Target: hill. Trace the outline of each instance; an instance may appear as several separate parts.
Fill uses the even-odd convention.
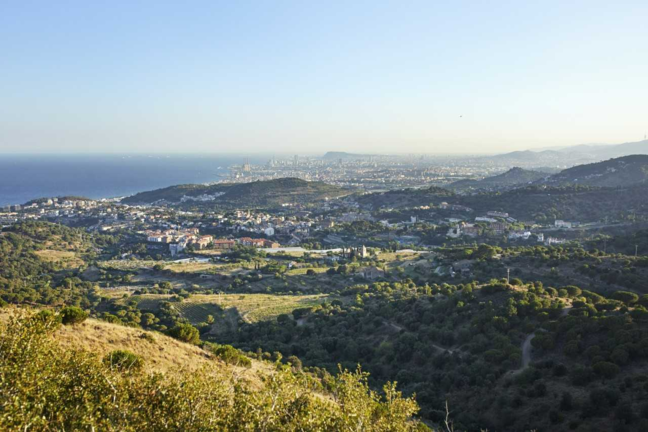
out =
[[[537,167],[545,165],[557,165],[561,166],[570,165],[574,165],[639,154],[648,154],[648,140],[608,145],[601,144],[569,146],[556,149],[549,149],[537,151],[525,150],[527,151],[518,151],[486,157],[486,159],[493,162],[511,165],[519,165],[529,167]]]
[[[157,190],[138,193],[121,201],[126,204],[164,204],[177,205],[181,204],[197,206],[213,205],[228,206],[234,206],[238,205],[247,207],[260,206],[275,206],[288,203],[308,203],[343,196],[349,193],[347,190],[321,182],[310,182],[296,178],[283,178],[279,179],[246,183],[206,185],[199,185],[193,184],[173,186]]]
[[[385,192],[378,192],[363,195],[357,198],[358,203],[373,210],[389,208],[402,208],[418,206],[426,206],[432,203],[437,204],[454,196],[453,192],[443,188],[431,186],[432,187],[417,189],[410,189],[392,190]]]
[[[231,366],[219,360],[217,356],[195,345],[182,342],[158,332],[153,332],[94,319],[89,319],[82,323],[74,326],[61,326],[51,334],[55,341],[62,347],[66,349],[83,349],[93,353],[102,358],[110,352],[116,350],[127,350],[136,354],[145,359],[144,370],[148,372],[175,373],[182,370],[196,370],[206,367],[224,371],[236,372],[249,381],[259,383],[256,372],[272,372],[272,367],[268,363],[252,360],[252,367],[248,368]]]
[[[28,314],[2,318],[0,328],[0,398],[3,402],[0,412],[0,430],[74,430],[147,431],[170,430],[196,431],[241,430],[293,431],[302,430],[367,430],[371,431],[412,430],[428,430],[411,417],[418,409],[413,399],[405,399],[392,387],[386,387],[386,398],[368,389],[366,374],[343,372],[336,377],[328,376],[326,383],[293,367],[279,363],[258,362],[249,371],[232,367],[199,347],[183,344],[149,332],[111,325],[91,320],[68,329],[58,327],[56,314]],[[146,368],[152,361],[160,361],[160,367]],[[134,351],[123,351],[126,346]]]
[[[75,284],[68,279],[69,273],[82,268],[98,257],[98,247],[106,246],[114,239],[110,236],[91,235],[84,231],[46,222],[27,221],[16,224],[0,233],[0,292],[6,301],[18,303],[25,301],[55,304],[66,301],[72,301],[81,294],[82,284]],[[58,284],[69,289],[56,289]]]
[[[641,140],[643,141],[629,142],[620,144],[604,145],[606,144],[580,145],[568,147],[558,150],[562,153],[587,155],[589,157],[598,159],[615,158],[632,155],[641,154],[648,154],[648,140]]]
[[[460,192],[486,190],[493,190],[506,189],[531,183],[548,176],[546,173],[524,169],[519,167],[515,167],[503,173],[495,176],[477,180],[468,179],[455,182],[445,187],[456,192]]]
[[[523,151],[517,151],[486,157],[485,159],[489,161],[498,164],[510,166],[516,166],[531,167],[564,165],[566,163],[564,154],[554,150],[534,151],[527,150]],[[590,161],[587,159],[583,159],[577,158],[575,161],[569,160],[570,165],[571,164]]]
[[[485,191],[468,195],[457,195],[448,189],[434,188],[430,190],[422,190],[408,189],[362,195],[356,199],[364,207],[371,210],[388,209],[400,209],[433,205],[437,207],[434,211],[440,214],[457,214],[457,211],[439,210],[439,203],[444,202],[474,210],[474,215],[484,214],[489,211],[501,211],[509,213],[518,220],[542,222],[552,222],[556,219],[573,220],[582,222],[615,221],[630,221],[648,216],[648,184],[642,183],[637,185],[615,188],[604,188],[581,185],[552,186],[546,185],[533,185],[502,191]]]
[[[648,186],[643,184],[624,188],[600,188],[576,185],[555,187],[542,185],[538,186],[530,186],[503,192],[493,192],[483,193],[467,196],[459,196],[449,202],[463,205],[472,208],[478,214],[493,210],[504,211],[521,220],[534,220],[538,222],[551,222],[556,219],[574,220],[584,222],[591,222],[609,220],[631,220],[636,215],[648,216]]]
[[[581,165],[570,168],[549,177],[541,183],[551,185],[575,184],[602,187],[622,187],[645,183],[648,178],[648,155],[631,155],[596,163]]]

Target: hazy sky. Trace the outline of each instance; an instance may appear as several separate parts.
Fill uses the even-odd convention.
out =
[[[244,1],[56,1],[0,0],[0,152],[276,152],[313,153],[331,150],[404,153],[495,152],[569,144],[636,141],[648,132],[648,1],[434,1],[274,0]]]

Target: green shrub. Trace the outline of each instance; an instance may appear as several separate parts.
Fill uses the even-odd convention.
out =
[[[88,317],[88,313],[78,307],[70,306],[62,309],[60,313],[61,317],[61,320],[64,325],[73,325],[81,323],[85,321]]]
[[[169,330],[168,334],[173,337],[181,341],[194,344],[198,344],[200,341],[200,335],[198,329],[193,326],[189,324],[184,324],[180,323],[182,324],[178,324]]]
[[[303,366],[301,360],[296,356],[293,355],[286,358],[286,362],[290,364],[292,366],[294,370],[301,371]]]
[[[138,371],[142,369],[144,362],[141,357],[127,350],[114,350],[106,355],[103,360],[103,363],[110,368],[122,371]]]
[[[32,316],[31,319],[36,320],[44,324],[51,323],[55,327],[60,326],[62,319],[61,315],[55,313],[51,310],[47,309],[43,309],[37,313]]]
[[[251,360],[240,351],[230,345],[221,345],[207,342],[203,344],[203,348],[210,352],[223,361],[228,364],[237,365],[235,366],[251,367]]]
[[[617,291],[612,294],[612,298],[620,301],[627,305],[630,305],[635,303],[639,300],[639,296],[636,294],[631,292],[623,291]]]

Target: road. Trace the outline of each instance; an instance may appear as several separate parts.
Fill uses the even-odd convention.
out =
[[[526,369],[530,363],[531,359],[532,346],[531,343],[537,334],[533,333],[526,337],[524,342],[522,346],[522,366],[520,371]]]

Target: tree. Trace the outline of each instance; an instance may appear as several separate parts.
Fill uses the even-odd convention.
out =
[[[181,341],[194,344],[199,344],[200,340],[199,330],[190,324],[181,323],[176,325],[171,329],[169,331],[169,335]]]
[[[602,361],[593,365],[594,372],[606,378],[610,378],[614,376],[619,372],[619,367],[615,364],[610,362]]]
[[[639,300],[639,296],[636,294],[631,292],[623,291],[618,291],[614,293],[613,292],[612,298],[616,300],[618,300],[629,306],[635,303]]]
[[[293,355],[286,358],[287,363],[291,364],[293,368],[294,369],[299,371],[302,370],[302,364],[301,360],[297,357]]]
[[[88,318],[88,313],[78,307],[70,306],[62,309],[61,312],[61,320],[64,325],[73,325],[81,323]]]

